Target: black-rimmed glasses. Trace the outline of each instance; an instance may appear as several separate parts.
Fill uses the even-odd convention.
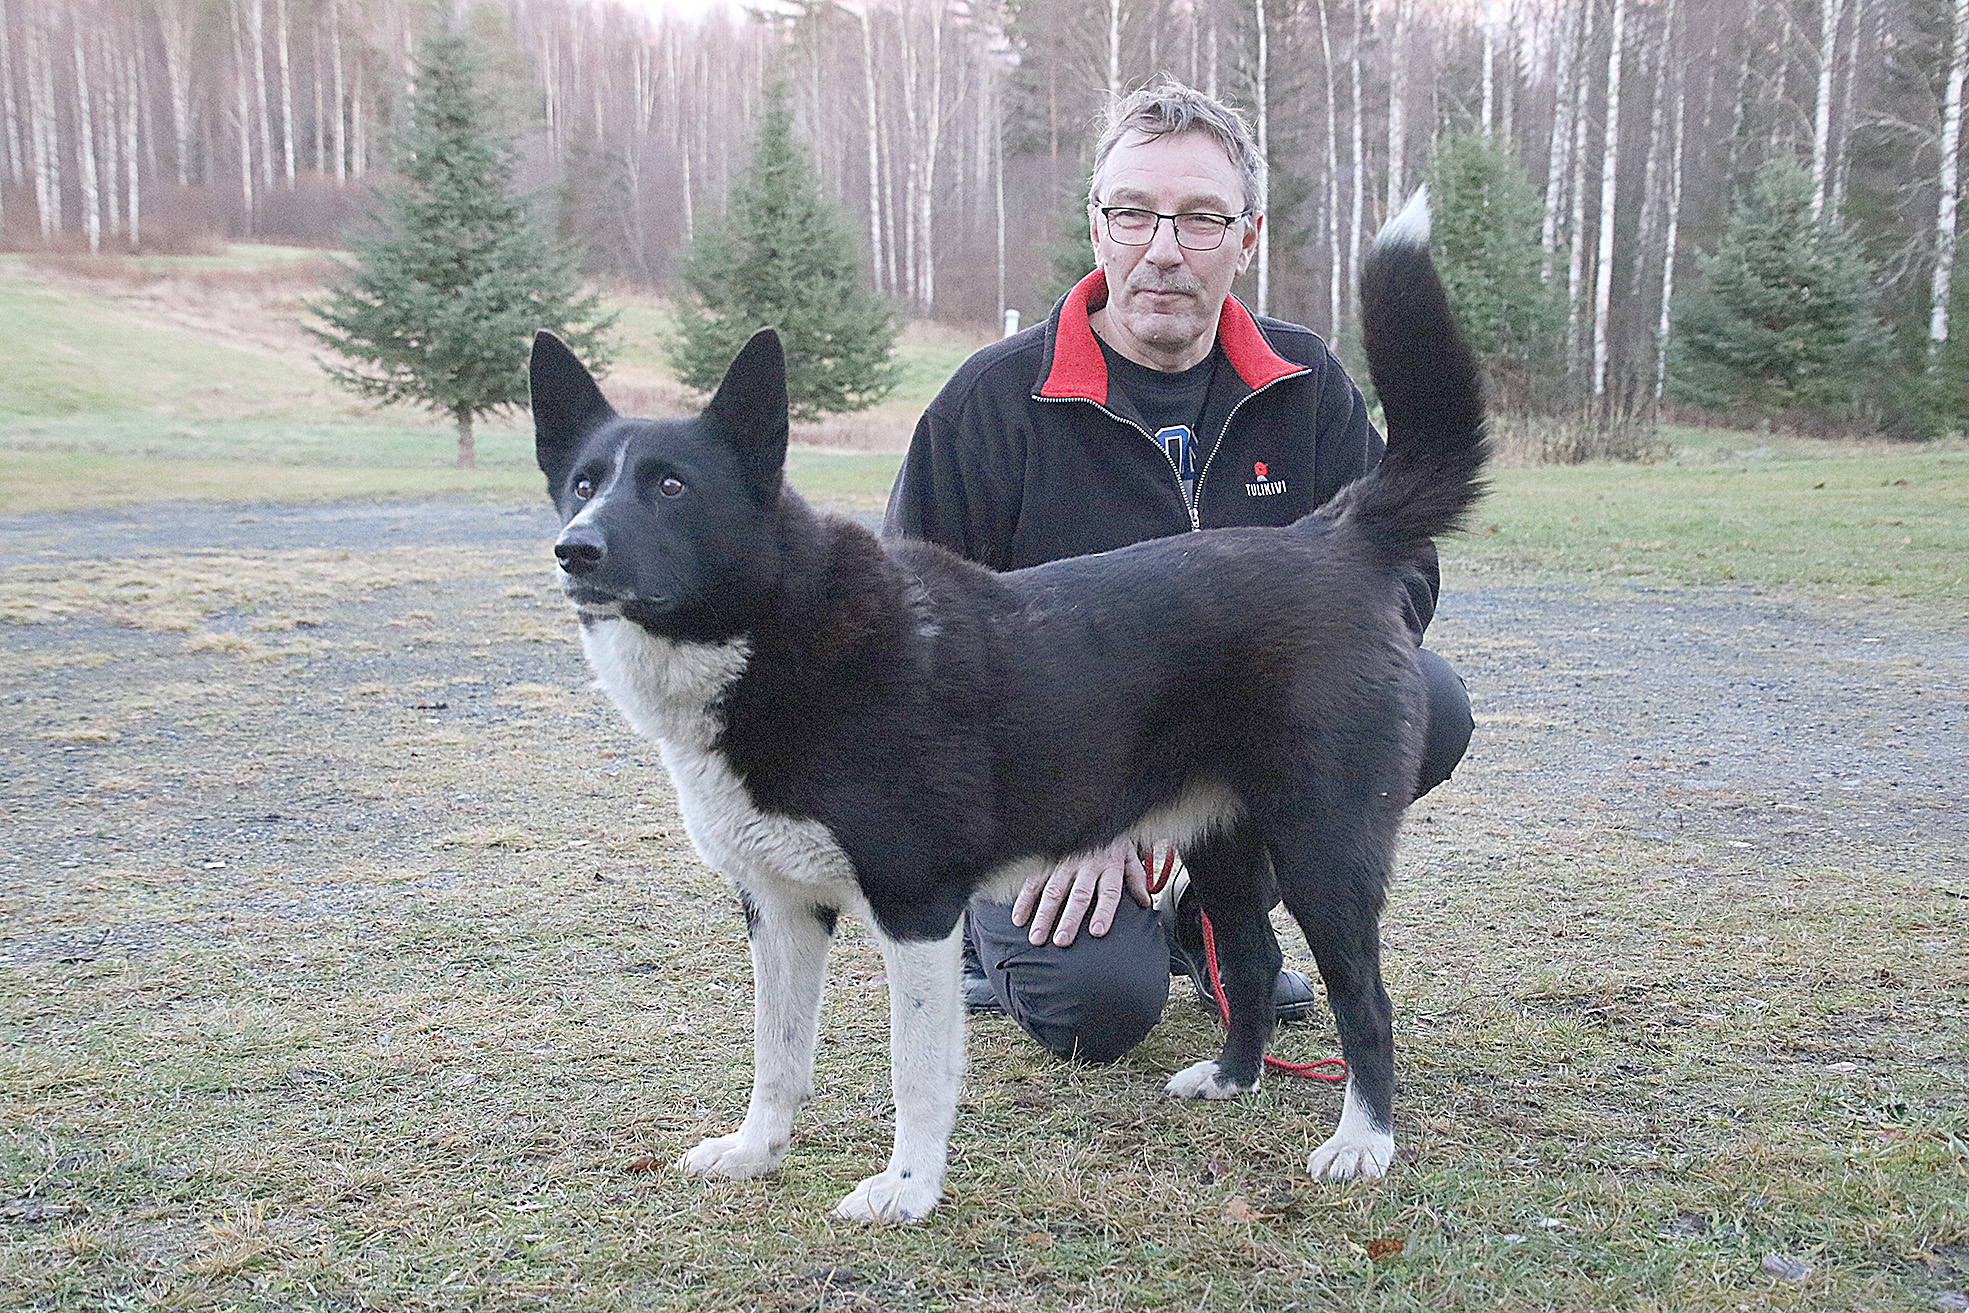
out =
[[[1249,211],[1234,215],[1199,212],[1167,214],[1136,207],[1096,205],[1095,209],[1103,217],[1110,239],[1121,245],[1144,246],[1152,244],[1163,220],[1168,220],[1174,229],[1179,246],[1191,251],[1210,251],[1220,247],[1230,226],[1249,216]]]

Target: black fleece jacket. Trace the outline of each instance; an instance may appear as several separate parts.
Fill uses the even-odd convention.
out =
[[[883,534],[927,539],[1001,572],[1195,529],[1292,523],[1377,464],[1386,445],[1369,421],[1363,397],[1321,339],[1307,328],[1253,315],[1234,297],[1225,300],[1215,348],[1220,356],[1199,428],[1195,509],[1188,505],[1176,467],[1109,374],[1088,314],[1106,302],[1105,276],[1097,269],[1063,297],[1048,322],[978,351],[953,375],[920,419],[888,504]],[[1439,581],[1433,558],[1407,581],[1409,623],[1418,641],[1434,610]]]

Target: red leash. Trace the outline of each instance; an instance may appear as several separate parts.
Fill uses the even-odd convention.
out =
[[[1346,1062],[1340,1058],[1328,1058],[1306,1063],[1290,1063],[1268,1055],[1262,1059],[1266,1068],[1305,1078],[1338,1083],[1347,1079]],[[1229,1028],[1229,1012],[1220,979],[1213,927],[1207,914],[1199,909],[1210,986],[1224,1024]],[[1173,873],[1177,858],[1173,847],[1166,850],[1160,871],[1149,869],[1149,890],[1152,895],[1160,893],[1166,886]]]

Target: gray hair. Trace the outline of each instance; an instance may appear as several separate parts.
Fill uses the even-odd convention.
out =
[[[1242,114],[1232,107],[1170,78],[1156,85],[1140,88],[1110,104],[1103,133],[1096,148],[1089,186],[1089,204],[1100,203],[1096,190],[1109,155],[1128,132],[1154,137],[1201,131],[1220,144],[1237,170],[1246,208],[1253,214],[1265,213],[1267,165]]]

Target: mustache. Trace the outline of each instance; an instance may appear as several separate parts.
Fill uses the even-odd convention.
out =
[[[1190,278],[1160,279],[1151,277],[1137,279],[1131,278],[1126,285],[1128,291],[1136,292],[1171,293],[1198,297],[1202,291],[1201,284]]]

